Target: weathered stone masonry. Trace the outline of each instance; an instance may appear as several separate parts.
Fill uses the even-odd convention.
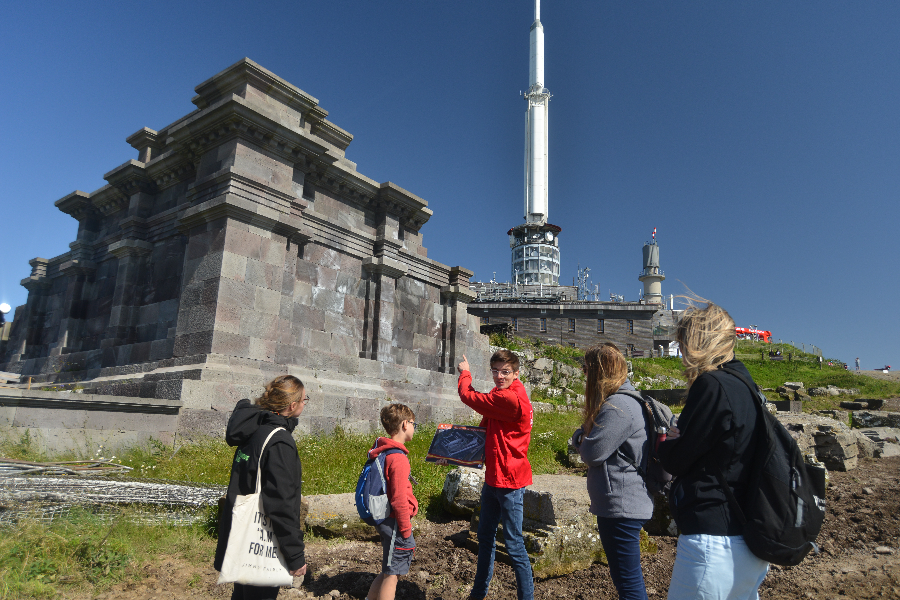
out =
[[[460,267],[450,268],[428,258],[420,229],[433,213],[424,200],[392,183],[377,183],[359,173],[344,153],[353,137],[329,121],[316,99],[245,58],[196,87],[195,111],[159,131],[144,128],[127,139],[139,155],[103,176],[109,184],[90,194],[76,190],[55,204],[80,223],[69,252],[52,259],[32,259],[32,275],[21,283],[29,290],[27,304],[18,307],[1,369],[33,376],[37,382],[80,382],[93,393],[179,400],[193,413],[182,417],[182,427],[217,428],[238,398],[258,395],[265,380],[288,371],[303,379],[313,400],[304,413],[300,429],[370,429],[386,397],[412,404],[420,420],[459,420],[471,414],[457,399],[455,365],[465,352],[476,374],[487,374],[488,345],[465,306],[475,295],[467,288],[472,273]]]

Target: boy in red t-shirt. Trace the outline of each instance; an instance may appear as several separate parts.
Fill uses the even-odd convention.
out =
[[[389,454],[385,457],[385,477],[387,485],[387,495],[391,508],[388,518],[376,526],[381,538],[383,553],[381,572],[371,585],[366,600],[394,600],[399,575],[407,575],[415,548],[415,541],[412,534],[411,519],[418,512],[418,503],[413,494],[410,479],[411,470],[406,445],[413,438],[415,431],[415,416],[412,410],[404,404],[395,403],[383,407],[380,414],[381,423],[389,437],[379,437],[369,453],[369,458],[373,458],[383,451],[398,449],[402,451]]]
[[[519,379],[519,357],[507,350],[499,350],[492,355],[490,362],[495,387],[488,393],[481,393],[474,390],[468,362],[464,354],[459,366],[458,392],[463,403],[482,415],[481,426],[486,428],[485,456],[485,483],[482,488],[478,540],[479,544],[477,568],[470,599],[481,600],[486,596],[493,571],[497,526],[502,522],[507,552],[513,564],[517,585],[518,600],[532,600],[534,591],[532,570],[522,534],[524,487],[532,484],[532,472],[527,456],[533,420],[532,406],[523,385]]]

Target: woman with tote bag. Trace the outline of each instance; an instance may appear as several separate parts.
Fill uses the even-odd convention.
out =
[[[296,445],[291,433],[297,425],[299,416],[309,399],[300,380],[290,375],[282,375],[268,383],[263,394],[252,403],[247,398],[238,402],[229,420],[226,431],[226,443],[236,447],[226,499],[220,510],[219,535],[214,565],[221,574],[219,583],[235,582],[232,600],[271,600],[277,597],[280,585],[289,585],[293,576],[303,576],[306,572],[302,526],[299,520],[301,500],[301,466]]]

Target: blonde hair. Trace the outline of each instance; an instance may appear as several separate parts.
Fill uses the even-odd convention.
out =
[[[720,365],[733,359],[736,338],[734,321],[723,308],[707,300],[699,298],[688,298],[688,307],[679,321],[676,330],[676,339],[680,348],[685,375],[689,388],[698,377],[704,373],[715,370]],[[702,309],[695,305],[694,301],[707,303]]]
[[[292,402],[298,402],[302,400],[304,392],[304,385],[297,377],[290,375],[282,375],[272,380],[265,386],[265,390],[261,396],[255,400],[255,404],[266,410],[278,413],[288,408]]]
[[[598,346],[593,346],[586,351],[584,368],[586,377],[585,390],[585,404],[583,410],[583,418],[582,429],[585,434],[590,432],[594,424],[594,420],[608,397],[616,392],[627,379],[627,364],[623,355],[615,345],[610,343],[605,343]]]

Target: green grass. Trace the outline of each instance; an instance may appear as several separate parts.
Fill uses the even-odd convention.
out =
[[[59,518],[49,525],[34,521],[22,521],[14,528],[0,529],[0,598],[56,598],[65,591],[90,590],[97,593],[118,582],[142,579],[141,567],[158,556],[177,557],[194,564],[208,563],[214,551],[215,542],[202,525],[186,527],[136,525],[127,518],[103,519],[82,511],[74,511],[66,518]]]

